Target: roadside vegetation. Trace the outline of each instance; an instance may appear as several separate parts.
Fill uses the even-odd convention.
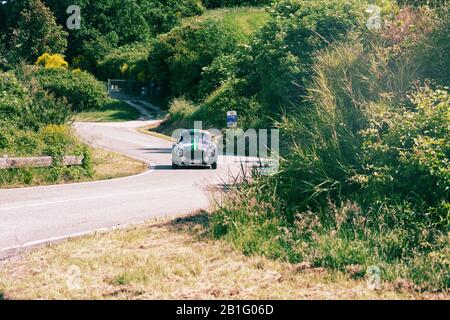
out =
[[[14,70],[7,72],[0,72],[0,154],[11,157],[52,156],[53,162],[51,168],[36,168],[4,169],[0,170],[0,188],[41,185],[99,180],[126,176],[145,171],[145,166],[142,162],[87,147],[76,136],[69,125],[74,114],[81,110],[114,105],[113,111],[109,110],[102,117],[129,118],[137,115],[134,109],[123,107],[122,103],[107,99],[101,84],[90,74],[67,70],[68,63],[61,56],[44,54],[37,61],[36,66],[20,65]],[[62,158],[67,155],[84,156],[81,166],[66,167],[62,165]],[[110,169],[111,173],[105,173],[105,166]]]
[[[264,97],[264,78],[270,81],[272,92],[269,99],[276,98],[275,104],[262,104],[259,110],[264,114],[264,106],[285,106],[265,113],[281,112],[273,124],[282,130],[284,146],[280,172],[272,176],[256,177],[233,188],[212,218],[211,232],[216,238],[228,241],[248,255],[260,255],[293,263],[306,262],[314,266],[343,271],[348,269],[367,270],[372,266],[379,266],[384,280],[393,282],[401,280],[416,290],[447,291],[450,283],[449,261],[450,169],[450,101],[448,93],[449,59],[448,25],[449,19],[447,8],[436,9],[393,6],[389,10],[393,15],[379,32],[359,30],[344,21],[337,23],[329,13],[322,22],[339,27],[333,31],[345,36],[345,41],[333,43],[315,54],[310,50],[300,54],[307,54],[309,63],[299,63],[295,74],[266,72],[256,97]],[[300,25],[309,15],[313,20],[320,19],[322,7],[295,5],[296,1],[286,1],[275,8],[282,25]],[[287,34],[283,42],[288,46],[297,33],[301,36],[311,28],[309,24]],[[273,77],[281,76],[282,85],[279,92]],[[333,5],[338,21],[344,16]],[[298,81],[294,86],[288,84],[291,75]],[[297,65],[293,56],[289,61]],[[250,90],[242,90],[246,96]],[[287,97],[290,103],[282,101]]]
[[[303,264],[290,264],[261,257],[247,257],[223,241],[212,241],[205,233],[205,215],[169,221],[159,221],[102,234],[96,234],[51,245],[25,253],[21,259],[0,262],[0,291],[5,299],[209,299],[415,299],[448,299],[448,295],[440,293],[417,293],[402,282],[385,283],[379,291],[369,290],[365,280],[354,279],[353,273],[336,272]]]
[[[259,176],[255,173],[225,194],[210,217],[206,232],[210,237],[228,243],[248,256],[260,256],[286,263],[307,265],[334,274],[351,273],[360,282],[372,266],[380,268],[384,283],[398,283],[417,292],[447,292],[450,284],[449,260],[450,184],[449,11],[445,1],[349,0],[302,0],[248,1],[182,0],[160,1],[120,0],[80,1],[86,24],[81,32],[64,30],[68,1],[8,1],[0,6],[0,99],[0,153],[15,155],[49,154],[58,157],[67,152],[86,155],[86,163],[81,168],[62,168],[57,164],[46,173],[54,182],[73,175],[72,181],[93,176],[90,151],[74,139],[66,125],[74,118],[90,120],[125,120],[133,118],[132,111],[105,96],[103,81],[112,76],[150,84],[160,93],[151,100],[167,102],[168,115],[157,131],[169,134],[175,129],[192,127],[194,120],[202,120],[204,127],[224,128],[226,111],[238,111],[240,126],[244,128],[279,128],[281,132],[281,170],[272,176]],[[120,276],[111,283],[152,283],[146,275],[147,269],[138,267],[136,273]],[[367,28],[369,3],[379,5],[382,15],[381,28]],[[114,294],[127,295],[126,290]]]

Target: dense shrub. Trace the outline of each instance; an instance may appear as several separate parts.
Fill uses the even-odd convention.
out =
[[[441,90],[434,91],[426,87],[414,95],[412,99],[413,107],[396,107],[374,113],[368,129],[362,130],[363,142],[361,157],[362,165],[366,172],[362,175],[358,176],[358,180],[362,182],[364,188],[379,195],[392,195],[399,194],[406,198],[409,194],[414,194],[430,207],[438,207],[445,205],[439,210],[441,214],[448,209],[450,194],[450,97],[447,91]],[[448,223],[446,214],[440,216],[436,213],[435,222]]]
[[[79,0],[76,4],[80,6],[83,18],[82,30],[69,31],[67,56],[71,64],[84,70],[88,70],[96,74],[96,65],[112,50],[116,48],[146,41],[160,33],[168,32],[185,17],[201,14],[204,9],[199,0],[112,0],[99,0],[95,1],[85,0]],[[65,25],[68,16],[66,12],[67,7],[73,4],[73,0],[45,0],[46,5],[51,8],[61,25]]]
[[[105,80],[108,79],[123,79],[138,80],[142,81],[146,79],[146,70],[147,68],[146,63],[151,47],[151,43],[142,43],[138,44],[128,45],[114,49],[105,56],[102,60],[98,62],[97,69],[97,73],[101,79]]]
[[[180,23],[182,18],[200,15],[204,12],[204,8],[200,0],[180,0],[158,1],[152,1],[140,0],[139,3],[140,7],[153,35],[169,32],[174,27]]]
[[[363,12],[361,1],[344,2],[340,1],[309,1],[285,0],[276,2],[269,11],[272,18],[253,38],[249,45],[241,47],[231,58],[219,57],[208,67],[204,69],[200,92],[202,97],[209,94],[221,84],[228,87],[214,92],[214,100],[231,103],[231,107],[237,105],[229,100],[232,95],[234,102],[239,102],[242,114],[258,113],[261,120],[269,116],[274,117],[282,108],[301,101],[305,92],[304,88],[313,74],[312,66],[315,54],[333,42],[345,38],[349,30],[357,28]],[[241,121],[241,126],[248,127],[256,123]],[[249,110],[245,110],[246,102],[251,102]],[[208,103],[210,112],[214,106]],[[259,111],[253,108],[260,106]],[[220,94],[226,95],[220,98]]]
[[[68,102],[72,107],[73,111],[81,111],[91,109],[99,109],[106,103],[106,95],[105,86],[89,73],[80,71],[74,71],[62,69],[46,69],[42,68],[38,70],[34,76],[45,90],[49,91],[57,97],[66,98]]]
[[[70,109],[65,105],[64,101],[56,99],[43,90],[39,87],[31,84],[27,87],[21,84],[19,80],[11,73],[0,73],[0,121],[7,122],[20,128],[26,128],[32,130],[36,130],[42,126],[51,123],[64,123],[68,118],[70,114]]]
[[[234,66],[236,63],[235,59],[235,55],[222,55],[213,60],[210,66],[203,68],[202,74],[202,78],[199,85],[199,98],[205,98],[214,91],[224,84],[227,80],[235,78],[235,73]]]
[[[9,58],[13,63],[22,60],[32,63],[41,55],[45,53],[64,53],[67,45],[67,34],[63,29],[56,21],[52,11],[40,0],[28,0],[26,1],[9,1],[0,6],[0,11],[5,12],[6,18],[3,24],[0,24],[0,32],[4,38],[0,40],[6,46]]]
[[[14,119],[20,116],[20,110],[25,102],[26,90],[12,73],[6,73],[0,72],[0,120],[9,120]]]
[[[189,25],[173,29],[170,33],[162,35],[158,39],[153,45],[148,61],[149,65],[150,77],[155,80],[172,95],[186,95],[192,98],[196,98],[198,94],[198,86],[201,79],[201,75],[203,68],[211,64],[214,58],[222,54],[230,53],[236,50],[237,42],[237,38],[236,34],[218,21],[209,20],[194,26]]]

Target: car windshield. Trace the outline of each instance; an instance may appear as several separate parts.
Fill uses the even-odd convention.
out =
[[[198,131],[186,131],[181,134],[178,142],[181,143],[187,143],[191,142],[192,143],[207,142],[211,142],[211,137],[209,133]]]

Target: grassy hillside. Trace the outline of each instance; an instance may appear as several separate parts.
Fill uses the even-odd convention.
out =
[[[242,42],[247,42],[252,34],[267,23],[270,19],[270,16],[264,8],[246,7],[239,7],[235,8],[226,8],[211,10],[207,10],[203,15],[187,18],[183,21],[183,25],[196,25],[207,20],[220,20],[232,29],[236,30],[239,34]]]
[[[89,122],[116,122],[138,120],[140,116],[139,111],[132,107],[121,101],[115,100],[111,100],[101,109],[91,110],[78,113],[74,116],[74,121]]]

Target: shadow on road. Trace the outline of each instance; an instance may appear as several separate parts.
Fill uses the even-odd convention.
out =
[[[212,170],[208,167],[204,166],[186,166],[178,167],[177,169],[173,169],[172,165],[156,165],[151,167],[153,168],[151,169],[158,171],[173,171],[193,170]]]
[[[141,148],[138,150],[145,151],[145,153],[154,154],[171,154],[172,150],[171,148]]]

